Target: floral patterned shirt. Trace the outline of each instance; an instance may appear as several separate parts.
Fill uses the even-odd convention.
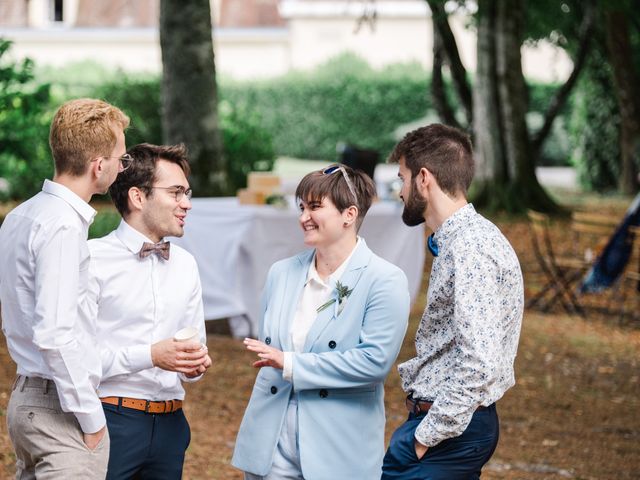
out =
[[[415,397],[433,401],[433,405],[416,430],[415,437],[421,444],[431,447],[448,438],[459,436],[467,427],[475,410],[481,405],[487,406],[498,400],[515,383],[513,366],[518,344],[524,305],[523,281],[519,262],[512,247],[496,226],[477,213],[471,204],[467,204],[447,219],[435,233],[434,237],[440,253],[434,258],[428,291],[427,306],[417,330],[415,343],[417,356],[398,366],[404,390]]]

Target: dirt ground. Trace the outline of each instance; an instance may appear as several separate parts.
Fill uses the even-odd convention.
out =
[[[501,439],[496,452],[483,472],[482,479],[640,479],[640,324],[622,324],[617,316],[598,313],[584,319],[557,311],[549,313],[526,311],[516,365],[516,384],[498,404],[501,426]],[[224,336],[210,335],[208,342],[215,364],[200,383],[187,385],[186,412],[192,427],[192,441],[187,453],[184,479],[241,479],[241,474],[229,465],[236,433],[257,372],[251,367],[252,355],[245,352],[241,342]],[[534,256],[531,251],[529,234],[525,222],[498,218],[497,222],[513,244],[521,259],[528,295],[540,285]],[[394,368],[386,381],[387,440],[394,429],[404,421],[403,395],[397,372]],[[15,368],[6,350],[3,338],[0,344],[0,414],[4,416]],[[414,356],[413,339],[425,303],[426,279],[422,293],[414,306],[407,335],[398,362]],[[4,419],[0,421],[0,478],[10,478],[14,469],[14,458]],[[567,242],[565,225],[559,223],[554,230],[558,243]],[[612,213],[621,217],[624,208],[614,202],[610,208]],[[430,268],[429,261],[425,267],[426,277]]]

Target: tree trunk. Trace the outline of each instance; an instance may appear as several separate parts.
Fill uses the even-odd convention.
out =
[[[477,64],[476,75],[473,92],[473,127],[475,144],[476,178],[477,183],[485,184],[489,181],[507,185],[508,177],[502,136],[498,133],[503,131],[498,98],[496,72],[495,18],[496,14],[494,0],[479,0],[477,16]]]
[[[432,13],[432,18],[435,38],[436,30],[441,45],[451,72],[454,86],[461,104],[465,112],[467,122],[470,126],[473,118],[472,109],[472,91],[467,79],[466,70],[459,56],[459,52],[455,38],[448,22],[447,15],[444,9],[444,2],[441,0],[426,0]]]
[[[458,128],[462,128],[456,118],[453,110],[448,101],[442,73],[444,51],[442,47],[442,41],[437,29],[433,27],[433,63],[431,85],[432,102],[441,120],[446,124]]]
[[[610,10],[605,13],[609,60],[613,68],[613,76],[616,87],[615,91],[621,118],[621,134],[620,143],[622,159],[619,189],[626,194],[634,194],[637,189],[637,158],[640,153],[640,106],[638,82],[638,76],[634,70],[629,32],[628,17],[623,10]]]
[[[219,127],[217,108],[217,90],[212,35],[211,13],[209,0],[187,0],[179,2],[174,0],[160,0],[160,38],[163,68],[162,90],[164,141],[170,144],[184,142],[188,147],[192,171],[191,182],[194,192],[200,196],[220,195],[226,193],[226,177],[221,134]]]

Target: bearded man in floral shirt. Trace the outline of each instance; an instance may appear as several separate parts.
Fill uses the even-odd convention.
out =
[[[495,225],[477,213],[466,197],[474,172],[473,154],[469,137],[455,128],[434,124],[409,132],[392,152],[389,162],[399,164],[399,176],[403,183],[400,195],[404,203],[403,220],[409,226],[425,223],[434,232],[428,239],[428,247],[434,257],[427,298],[427,305],[416,334],[416,356],[398,366],[404,391],[408,394],[406,404],[409,414],[407,421],[395,431],[384,459],[382,479],[476,479],[498,445],[499,427],[495,402],[515,383],[513,366],[518,344],[524,305],[522,276],[519,262],[511,245]]]

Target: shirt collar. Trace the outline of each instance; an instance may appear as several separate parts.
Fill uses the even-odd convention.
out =
[[[123,219],[122,219],[116,231],[116,235],[121,242],[133,253],[137,255],[145,242],[152,243],[156,243],[147,238],[147,237],[131,226]]]
[[[453,214],[447,218],[434,234],[434,239],[441,253],[443,250],[459,229],[469,224],[476,214],[476,212],[472,204],[469,203],[459,209]]]
[[[305,286],[312,280],[324,286],[333,286],[343,275],[353,255],[361,241],[361,237],[358,236],[356,244],[349,255],[333,273],[328,277],[326,281],[323,281],[320,277],[315,266],[315,260],[316,256],[314,251],[314,253],[309,269]]]
[[[60,198],[70,205],[81,217],[87,224],[91,224],[96,214],[96,210],[75,193],[67,187],[59,183],[46,179],[45,179],[43,184],[42,191],[46,193]]]

